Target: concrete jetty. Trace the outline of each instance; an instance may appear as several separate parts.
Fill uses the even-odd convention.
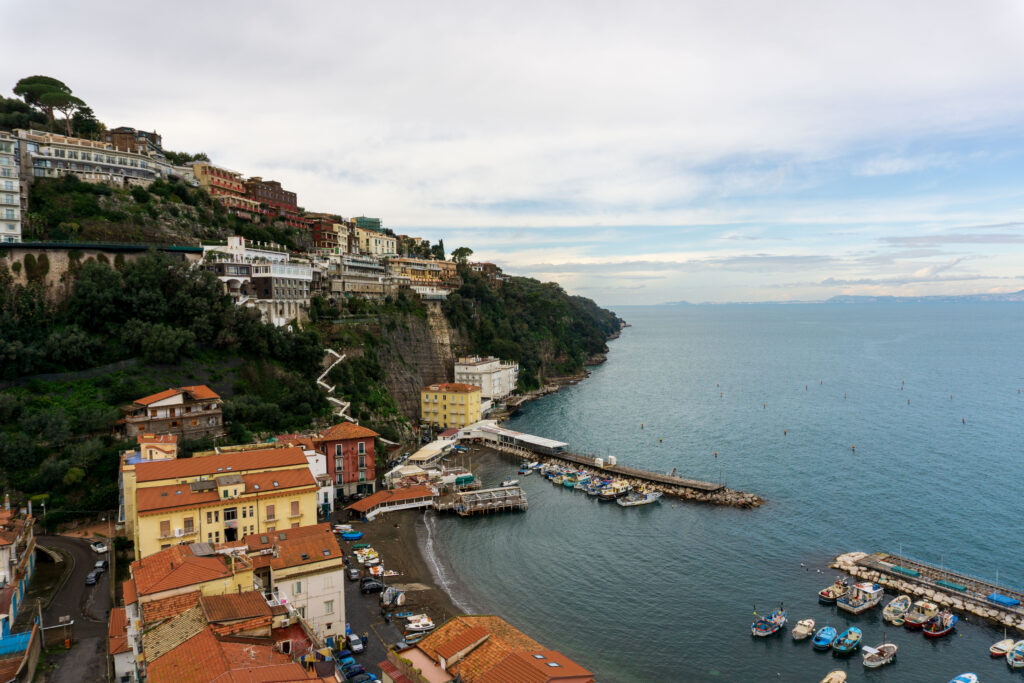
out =
[[[906,594],[915,599],[926,599],[962,615],[971,615],[998,625],[1024,632],[1024,591],[1000,585],[987,580],[952,571],[946,568],[888,553],[850,552],[837,557],[829,566],[863,580],[876,582],[897,594]],[[994,593],[1021,601],[1021,605],[1009,606],[991,602],[987,597]]]

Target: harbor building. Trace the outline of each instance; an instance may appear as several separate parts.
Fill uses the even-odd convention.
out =
[[[500,400],[512,394],[516,389],[519,372],[518,362],[506,362],[494,357],[473,356],[458,359],[454,366],[454,381],[458,383],[472,384],[481,387],[481,395],[483,399]]]
[[[315,448],[327,458],[327,473],[334,485],[334,492],[337,497],[373,493],[376,479],[375,460],[375,439],[380,435],[365,427],[349,422],[342,422],[325,430],[313,440]]]
[[[130,406],[122,408],[126,435],[131,438],[143,433],[162,434],[173,434],[186,439],[196,439],[208,436],[220,436],[224,434],[222,408],[222,402],[218,394],[205,385],[198,385],[166,390],[134,401]]]
[[[426,386],[421,391],[421,421],[426,424],[446,429],[451,427],[460,428],[481,421],[481,390],[479,386],[461,383],[442,383]]]
[[[22,209],[20,171],[18,158],[19,146],[18,138],[6,132],[0,131],[0,242],[22,242]]]
[[[69,173],[87,182],[127,186],[139,185],[147,186],[156,179],[166,179],[171,175],[172,166],[160,152],[147,150],[133,151],[118,148],[108,142],[98,141],[19,129],[14,132],[19,137],[21,174],[22,178],[29,182],[36,178],[55,178]]]

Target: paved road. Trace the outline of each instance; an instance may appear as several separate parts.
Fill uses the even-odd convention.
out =
[[[106,645],[107,627],[110,605],[110,572],[104,574],[94,586],[85,586],[85,578],[98,559],[109,559],[107,555],[100,556],[92,551],[87,541],[81,539],[56,536],[37,536],[37,544],[53,549],[59,549],[69,554],[75,564],[70,576],[44,612],[44,626],[56,625],[61,616],[70,615],[74,623],[75,644],[69,651],[49,657],[55,668],[46,675],[47,683],[79,683],[83,681],[101,681],[106,679]],[[58,630],[48,632],[51,638],[57,638]],[[56,643],[48,642],[48,646]]]
[[[385,623],[380,613],[378,594],[361,595],[358,582],[345,579],[345,601],[346,619],[353,633],[359,634],[368,633],[368,644],[365,652],[354,655],[356,659],[368,671],[380,677],[379,662],[384,661],[389,647],[401,638],[401,631],[392,623]]]

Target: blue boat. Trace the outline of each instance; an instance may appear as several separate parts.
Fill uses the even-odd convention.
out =
[[[354,531],[349,531],[341,534],[342,539],[348,541],[359,540],[364,536],[364,532]]]
[[[838,630],[830,626],[825,626],[817,631],[813,638],[812,645],[814,649],[822,651],[828,650],[836,639]]]
[[[860,629],[856,627],[850,627],[839,636],[832,644],[833,654],[839,656],[848,656],[859,650],[862,640],[862,633]]]
[[[951,679],[950,683],[978,683],[979,680],[976,674],[968,672],[968,673],[961,674]]]
[[[759,637],[763,637],[775,634],[786,624],[787,618],[786,611],[780,607],[766,616],[758,618],[751,626],[752,635]]]

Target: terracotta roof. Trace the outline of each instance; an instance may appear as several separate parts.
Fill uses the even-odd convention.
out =
[[[138,601],[138,597],[136,584],[133,578],[122,582],[122,587],[123,597],[125,605],[130,605]]]
[[[127,622],[126,611],[124,607],[115,607],[110,612],[110,618],[108,624],[108,639],[109,651],[111,655],[132,651],[127,638]]]
[[[302,465],[308,467],[306,458],[301,448],[273,448],[218,454],[193,458],[141,462],[136,467],[136,481],[140,483],[168,479],[176,479],[221,474],[232,471],[237,473],[251,470]]]
[[[270,608],[266,601],[261,594],[255,591],[248,591],[243,593],[233,594],[204,596],[200,598],[200,603],[207,620],[211,622],[236,620],[271,616]]]
[[[193,507],[205,503],[216,502],[220,500],[217,488],[203,491],[193,491],[190,485],[186,483],[136,489],[136,508],[138,513],[143,513],[182,507]]]
[[[216,399],[221,397],[205,385],[190,386],[177,388],[171,388],[143,398],[137,399],[132,403],[144,405],[149,405],[153,403],[176,395],[185,392],[192,394],[194,398],[199,400]]]
[[[255,473],[243,475],[246,493],[263,492],[308,486],[315,486],[316,482],[308,466],[292,469]]]
[[[250,551],[263,550],[285,541],[319,535],[329,535],[333,538],[330,523],[319,524],[279,530],[271,533],[249,534],[243,537],[242,544],[246,546]]]
[[[290,656],[278,652],[270,645],[219,641],[210,628],[205,628],[147,666],[147,680],[151,683],[278,683],[310,680],[309,676],[300,664],[292,662]]]
[[[316,440],[319,441],[331,441],[361,438],[376,438],[379,434],[365,427],[349,422],[342,422],[324,430]]]
[[[142,622],[150,628],[160,622],[178,615],[198,605],[201,593],[197,590],[183,594],[141,603]]]
[[[277,444],[290,444],[296,446],[300,446],[308,450],[315,450],[313,439],[313,437],[296,434],[284,434],[275,436]]]
[[[566,683],[588,683],[594,680],[593,674],[575,662],[559,652],[550,650],[514,652],[476,679],[477,683],[548,683],[554,681],[560,681]]]
[[[413,681],[406,676],[393,664],[389,661],[385,660],[378,664],[382,672],[388,676],[395,683],[413,683]]]
[[[278,556],[271,560],[270,566],[275,569],[279,569],[298,566],[335,559],[340,559],[343,555],[335,536],[326,534],[322,536],[311,536],[278,542]]]
[[[207,621],[198,605],[183,612],[172,619],[144,632],[142,636],[143,646],[147,661],[150,666],[166,654],[176,649],[182,644],[207,629]]]
[[[438,384],[434,384],[424,387],[423,391],[443,392],[454,393],[468,393],[481,391],[481,387],[463,383],[442,383]]]
[[[480,676],[491,669],[515,651],[528,651],[539,652],[544,649],[541,645],[499,617],[493,616],[474,615],[454,617],[415,646],[435,661],[439,660],[439,649],[472,629],[482,629],[490,633],[490,637],[471,651],[468,655],[448,667],[447,672],[453,676],[461,675],[465,683],[472,683]]]
[[[137,434],[137,443],[141,444],[148,443],[158,443],[173,444],[178,442],[178,436],[174,434],[162,434],[158,435],[150,433]]]
[[[489,637],[490,633],[486,629],[479,627],[473,627],[443,643],[437,647],[437,654],[442,657],[448,660],[463,650]]]
[[[455,435],[459,433],[459,428],[450,428],[440,432],[437,436],[440,438],[446,438]]]
[[[405,488],[379,491],[350,505],[346,509],[353,510],[357,512],[365,512],[379,505],[386,503],[397,503],[402,501],[425,497],[431,497],[435,494],[430,487],[421,485]]]
[[[231,575],[231,567],[228,560],[222,555],[203,557],[194,556],[189,545],[177,545],[131,563],[131,574],[135,581],[138,594],[143,596],[223,578]]]

